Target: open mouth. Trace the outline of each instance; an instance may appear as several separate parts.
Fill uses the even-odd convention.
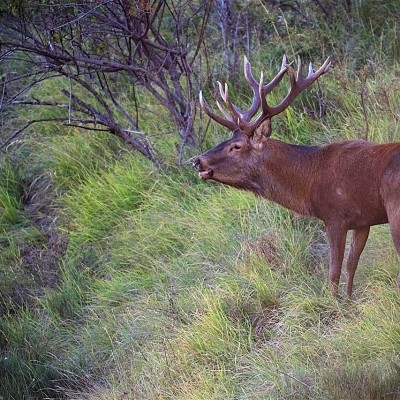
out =
[[[208,169],[203,171],[199,171],[199,176],[204,180],[212,178],[212,177],[214,173],[212,169],[210,168]]]
[[[197,158],[193,163],[193,167],[197,170],[200,178],[204,180],[212,178],[214,174],[214,172],[211,168],[205,169],[203,169],[200,158]]]

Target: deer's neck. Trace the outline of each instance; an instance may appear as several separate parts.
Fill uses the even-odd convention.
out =
[[[262,164],[263,172],[257,176],[261,179],[259,185],[262,189],[261,195],[285,207],[303,215],[312,215],[310,196],[312,182],[316,172],[318,161],[319,147],[315,146],[300,146],[288,144],[275,139],[270,139],[267,148],[263,156]]]

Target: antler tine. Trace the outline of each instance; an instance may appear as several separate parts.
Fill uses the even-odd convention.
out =
[[[322,66],[315,72],[313,72],[312,65],[310,62],[308,76],[304,79],[301,72],[301,62],[300,57],[298,61],[297,76],[296,76],[293,68],[289,65],[286,66],[288,73],[290,81],[290,88],[288,93],[282,101],[276,106],[272,107],[268,107],[268,110],[265,110],[270,114],[267,116],[271,117],[276,115],[280,113],[286,109],[300,93],[308,87],[317,79],[322,75],[328,71],[331,65],[330,57],[328,57]]]
[[[296,86],[296,75],[294,69],[291,65],[288,64],[287,67],[288,74],[290,82],[291,88],[295,86]],[[299,76],[299,73],[297,70],[297,80]]]
[[[232,117],[227,113],[227,112],[221,105],[217,100],[216,102],[217,106],[220,111],[225,117],[226,119],[231,120]]]
[[[223,89],[223,87],[220,81],[217,81],[217,83],[218,85],[221,98],[225,101],[225,93]]]
[[[302,78],[302,64],[300,56],[298,56],[298,58],[297,65],[298,63],[297,72],[297,80],[301,80]]]
[[[309,69],[308,73],[307,78],[311,75],[313,74],[313,69],[312,62],[310,62],[309,65]]]
[[[329,71],[330,68],[332,64],[330,57],[328,57],[325,61],[323,65],[314,73],[319,75],[317,77],[317,78],[321,75]]]
[[[201,107],[206,113],[210,118],[214,120],[220,124],[233,131],[237,129],[238,129],[239,126],[232,120],[227,118],[223,118],[217,114],[213,113],[211,109],[205,100],[202,94],[202,91],[200,91],[199,96],[200,105]]]
[[[256,87],[257,86],[258,88],[258,83],[255,79],[252,73],[251,67],[251,63],[248,60],[246,56],[244,56],[244,73],[246,81],[252,86],[252,88]]]
[[[281,70],[285,68],[287,64],[287,59],[286,54],[283,54],[283,56],[281,66]]]
[[[261,99],[261,102],[262,114],[259,115],[255,121],[254,121],[256,125],[269,114],[270,109],[268,105],[266,100],[265,85],[263,85],[263,73],[261,73],[261,76],[259,84],[259,95]]]
[[[247,111],[242,110],[235,106],[235,110],[240,117],[243,122],[248,122],[256,113],[260,106],[260,98],[258,92],[258,83],[253,76],[251,68],[251,64],[248,60],[246,56],[244,56],[244,75],[246,80],[250,86],[253,92],[253,96],[252,103],[250,107]]]
[[[287,59],[285,54],[284,53],[282,60],[281,68],[280,69],[278,73],[269,83],[264,85],[263,88],[263,96],[265,96],[273,90],[280,82],[287,71]]]
[[[309,86],[317,79],[322,75],[328,71],[331,65],[331,61],[329,56],[320,68],[315,72],[313,72],[312,63],[310,62],[309,68],[309,72],[307,78],[299,80],[300,86],[301,86],[301,90],[303,90],[303,86],[305,88]]]
[[[217,81],[217,82],[219,89],[220,95],[225,104],[228,104],[229,100],[228,87],[226,82],[223,88],[223,86],[220,81]],[[218,101],[216,101],[218,107],[224,115],[228,117],[230,119],[232,119],[232,116],[230,115],[223,109]]]
[[[222,87],[222,86],[219,81],[218,83],[220,87],[221,96],[228,107],[231,115],[232,121],[237,121],[237,125],[240,126],[240,121],[242,120],[242,116],[239,111],[240,111],[230,100],[229,96],[229,92],[227,83],[225,83],[225,88],[224,92],[223,92]],[[222,92],[223,94],[223,96],[222,97]]]

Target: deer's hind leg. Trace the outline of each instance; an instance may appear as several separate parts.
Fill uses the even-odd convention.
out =
[[[355,273],[358,263],[361,254],[364,248],[369,235],[370,227],[364,227],[353,230],[353,234],[346,266],[347,271],[346,290],[348,297],[352,297],[353,282]]]
[[[386,208],[387,212],[391,235],[397,252],[400,257],[400,200],[393,202],[389,203]],[[397,277],[397,287],[400,287],[400,272]]]

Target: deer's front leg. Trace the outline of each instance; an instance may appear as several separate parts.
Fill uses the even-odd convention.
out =
[[[342,226],[334,224],[327,224],[326,229],[330,250],[329,273],[329,284],[333,295],[337,297],[342,265],[344,256],[347,229]]]

